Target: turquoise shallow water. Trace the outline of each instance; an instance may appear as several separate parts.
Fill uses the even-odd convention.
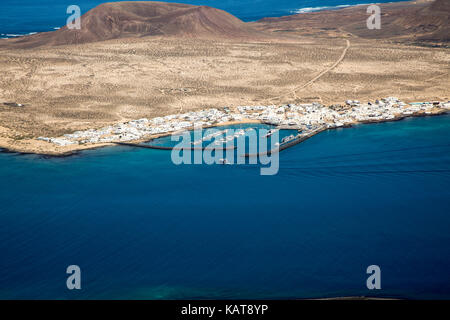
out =
[[[0,298],[49,298],[53,299],[106,298],[285,298],[372,295],[414,298],[450,298],[450,135],[450,115],[360,126],[324,132],[280,154],[280,170],[277,176],[259,176],[259,166],[188,165],[176,166],[170,162],[170,152],[126,147],[113,147],[88,151],[69,158],[45,158],[29,155],[0,153]],[[82,270],[82,291],[74,292],[66,290],[66,266],[78,264]],[[366,289],[366,267],[373,264],[380,265],[382,273],[382,290],[375,292]]]

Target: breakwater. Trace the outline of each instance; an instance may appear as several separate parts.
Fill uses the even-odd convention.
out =
[[[114,144],[119,145],[135,147],[151,149],[164,150],[183,150],[187,151],[194,150],[202,151],[207,150],[233,150],[237,148],[234,146],[227,147],[223,148],[209,147],[195,147],[191,148],[175,147],[158,146],[152,145],[148,145],[132,143],[118,142]]]

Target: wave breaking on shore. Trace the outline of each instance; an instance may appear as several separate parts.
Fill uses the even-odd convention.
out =
[[[361,3],[359,4],[346,4],[334,6],[326,6],[310,7],[306,7],[290,11],[291,14],[295,14],[308,13],[321,11],[330,10],[336,10],[349,7],[365,5],[370,5],[374,3]]]

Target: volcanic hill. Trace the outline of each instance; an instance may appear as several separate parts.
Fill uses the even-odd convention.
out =
[[[101,4],[89,11],[81,17],[81,30],[70,29],[66,26],[56,31],[43,33],[4,41],[1,45],[22,48],[30,48],[44,46],[79,44],[122,38],[156,36],[191,38],[224,39],[254,39],[264,36],[239,19],[225,11],[205,6],[196,6],[184,4],[156,2],[114,2]]]

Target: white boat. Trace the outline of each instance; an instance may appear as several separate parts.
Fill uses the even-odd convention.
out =
[[[279,131],[279,129],[273,129],[269,130],[267,134],[266,133],[265,137],[269,137],[273,135],[275,132]]]
[[[295,139],[295,136],[294,135],[290,135],[290,136],[285,137],[281,140],[281,144],[287,143]]]

